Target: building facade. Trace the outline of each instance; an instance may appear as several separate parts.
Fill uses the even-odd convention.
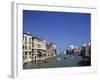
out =
[[[81,51],[79,47],[77,46],[75,46],[74,49],[74,54],[75,54],[79,55]]]
[[[82,54],[85,58],[86,57],[90,58],[91,56],[91,43],[89,42],[84,44],[83,43],[82,50]]]
[[[23,63],[34,62],[41,60],[46,60],[44,59],[50,58],[56,56],[56,45],[53,43],[47,43],[45,39],[33,36],[29,33],[23,33]]]
[[[32,37],[32,61],[43,60],[44,60],[44,58],[46,55],[46,41],[44,39],[36,37]]]
[[[56,45],[53,43],[47,43],[46,47],[47,49],[47,58],[56,56],[56,51],[57,53],[56,49]]]
[[[81,53],[81,49],[77,46],[73,45],[70,45],[68,49],[67,48],[65,53],[68,54],[74,54],[79,55]]]
[[[28,33],[23,33],[23,61],[24,63],[31,62],[32,58],[31,60],[32,56],[31,58],[32,54],[32,35]]]

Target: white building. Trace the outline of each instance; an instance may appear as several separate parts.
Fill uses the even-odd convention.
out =
[[[70,49],[73,50],[75,48],[74,45],[70,45]]]
[[[23,61],[24,63],[31,62],[32,50],[32,38],[31,34],[27,33],[23,33]]]
[[[35,61],[42,59],[44,59],[43,55],[44,56],[46,56],[46,41],[44,39],[36,37],[32,37],[32,60]]]
[[[84,44],[83,43],[82,50],[84,51],[84,55],[83,53],[84,57],[91,57],[91,42],[89,42]]]
[[[52,43],[51,43],[47,45],[46,39],[45,41],[44,39],[37,37],[35,37],[28,33],[23,33],[23,63],[27,63],[32,61],[45,60],[47,58],[52,57],[50,56],[54,57],[56,54],[56,45]]]

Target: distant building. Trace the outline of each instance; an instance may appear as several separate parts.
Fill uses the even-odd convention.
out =
[[[74,54],[80,54],[81,50],[80,49],[78,46],[75,46],[74,49]]]
[[[75,45],[74,47],[74,45],[70,45],[69,48],[69,49],[68,53],[73,54],[74,52]]]
[[[69,46],[71,50],[72,50],[76,47],[73,45],[71,45]]]
[[[31,62],[32,50],[32,35],[29,33],[23,33],[23,61],[24,63]]]
[[[89,42],[84,44],[83,43],[82,50],[82,55],[85,57],[91,57],[91,43]]]
[[[79,51],[81,51],[79,47],[74,45],[70,45],[68,49],[66,49],[66,54],[77,54],[81,52]]]
[[[53,43],[48,43],[46,44],[47,50],[47,57],[52,57],[56,56],[56,45]]]

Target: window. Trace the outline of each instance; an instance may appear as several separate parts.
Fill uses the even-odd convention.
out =
[[[27,55],[27,52],[25,52],[25,55]]]
[[[31,55],[31,52],[29,52],[29,55]]]
[[[31,44],[31,38],[29,38],[29,44]]]
[[[29,50],[31,50],[31,46],[29,46]]]
[[[23,45],[23,51],[25,47]]]
[[[42,45],[38,44],[38,48],[42,47],[40,46]]]
[[[31,58],[31,52],[29,52],[29,58]]]
[[[24,35],[23,37],[23,42],[24,40]]]
[[[25,50],[27,50],[27,46],[25,46]]]
[[[25,44],[27,44],[27,37],[25,35]]]
[[[34,42],[32,42],[32,47],[34,47]]]

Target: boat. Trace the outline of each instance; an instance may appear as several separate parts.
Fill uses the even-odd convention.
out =
[[[68,59],[69,57],[68,56],[64,56],[64,59]]]

